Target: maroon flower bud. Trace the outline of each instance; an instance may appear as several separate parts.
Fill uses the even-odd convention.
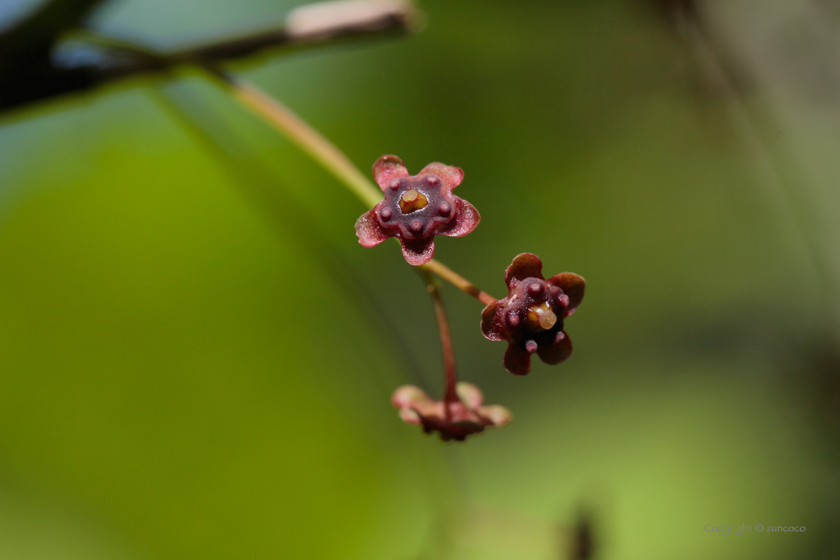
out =
[[[531,355],[535,353],[547,364],[557,364],[567,359],[572,351],[571,341],[564,331],[564,319],[572,314],[579,305],[584,296],[585,282],[583,278],[573,273],[561,273],[545,281],[542,274],[542,263],[536,255],[525,253],[517,256],[506,270],[505,280],[508,288],[508,296],[490,304],[483,310],[481,328],[485,337],[494,341],[508,340],[509,345],[504,357],[504,366],[510,372],[517,375],[524,375],[530,372]]]
[[[391,237],[397,237],[400,241],[404,257],[409,264],[416,266],[424,264],[431,260],[434,252],[434,236],[439,234],[454,237],[465,236],[476,227],[480,219],[479,213],[471,204],[451,193],[463,181],[463,172],[460,168],[432,162],[415,176],[410,176],[401,159],[392,155],[384,155],[373,165],[373,175],[384,194],[384,199],[371,210],[360,217],[355,225],[360,244],[366,247],[372,247]]]
[[[397,389],[392,396],[392,403],[399,408],[400,417],[407,423],[421,425],[426,434],[437,431],[443,441],[464,441],[467,436],[482,432],[487,427],[501,427],[510,422],[512,415],[506,408],[499,405],[483,405],[483,394],[477,386],[469,383],[459,382],[456,387],[458,398],[455,402],[435,401],[419,388],[408,384]]]

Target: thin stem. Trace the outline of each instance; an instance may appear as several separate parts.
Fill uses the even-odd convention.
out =
[[[382,193],[353,164],[342,152],[316,130],[277,100],[256,87],[229,74],[212,67],[205,67],[214,75],[222,80],[232,95],[244,105],[262,117],[270,124],[290,139],[341,182],[368,206],[375,206],[382,198]]]
[[[442,263],[434,259],[419,268],[424,268],[436,274],[440,277],[449,282],[459,289],[472,296],[484,304],[488,305],[496,301],[496,298],[481,290],[469,281],[452,270]]]
[[[429,294],[432,300],[435,311],[436,319],[440,335],[446,380],[446,387],[443,401],[445,405],[460,401],[456,391],[457,377],[457,370],[451,334],[444,304],[439,289],[438,283],[429,270],[418,267],[418,271],[424,279]],[[445,406],[446,415],[449,415],[449,407]]]

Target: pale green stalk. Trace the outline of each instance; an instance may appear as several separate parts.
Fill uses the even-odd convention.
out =
[[[374,207],[382,198],[382,193],[372,182],[355,167],[345,154],[306,122],[277,100],[251,84],[215,69],[209,69],[217,76],[223,80],[231,94],[245,106],[250,109],[287,137],[328,171],[362,201],[367,206]]]

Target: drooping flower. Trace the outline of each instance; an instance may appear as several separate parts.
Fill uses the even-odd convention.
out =
[[[483,310],[481,328],[485,337],[494,341],[508,340],[509,345],[504,357],[504,367],[513,374],[524,375],[530,372],[531,355],[535,353],[547,364],[557,364],[567,359],[572,351],[572,343],[564,330],[564,319],[571,315],[580,304],[585,292],[585,280],[574,273],[562,273],[545,280],[542,274],[542,263],[536,255],[525,253],[517,256],[506,270],[505,279],[508,289],[508,296],[490,304]]]
[[[366,247],[372,247],[391,237],[397,237],[401,244],[404,257],[409,264],[416,266],[424,264],[431,260],[435,249],[433,238],[436,234],[457,237],[465,236],[476,227],[480,219],[479,213],[471,204],[451,193],[463,180],[463,169],[438,163],[431,163],[415,176],[410,176],[401,159],[392,155],[384,155],[377,160],[373,167],[373,175],[384,194],[384,199],[371,210],[360,217],[355,225],[360,244]]]
[[[464,441],[467,436],[482,432],[487,427],[502,427],[511,421],[512,415],[505,407],[498,405],[483,405],[483,394],[477,386],[464,382],[459,382],[456,387],[457,399],[440,401],[433,400],[423,391],[416,386],[408,385],[397,388],[392,397],[392,404],[399,409],[400,417],[407,423],[421,425],[427,434],[437,431],[443,441]]]

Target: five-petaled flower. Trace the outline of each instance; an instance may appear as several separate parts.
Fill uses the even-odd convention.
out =
[[[401,159],[392,155],[384,155],[377,160],[373,167],[373,175],[384,194],[384,199],[371,210],[360,217],[355,226],[360,243],[366,247],[372,247],[391,237],[397,237],[401,243],[403,255],[408,263],[415,266],[424,264],[431,260],[435,249],[433,239],[437,234],[455,237],[465,236],[476,227],[480,219],[479,213],[471,204],[451,193],[463,180],[463,172],[460,168],[439,163],[431,163],[415,176],[410,176]]]
[[[512,415],[505,407],[498,405],[483,405],[483,394],[477,386],[464,382],[458,382],[455,397],[441,401],[432,400],[424,391],[415,386],[407,385],[397,388],[392,397],[392,404],[399,408],[400,417],[407,423],[421,425],[426,433],[437,431],[443,441],[464,441],[467,436],[482,432],[487,427],[501,427],[510,422]]]
[[[564,331],[564,319],[574,312],[584,296],[585,282],[583,278],[573,273],[562,273],[545,280],[542,274],[542,263],[536,255],[525,253],[517,256],[506,270],[505,279],[508,289],[508,296],[490,304],[483,310],[481,328],[485,337],[494,341],[508,340],[509,345],[504,357],[504,367],[513,374],[524,375],[530,372],[531,354],[536,353],[546,364],[557,364],[567,359],[572,351],[571,341]]]

